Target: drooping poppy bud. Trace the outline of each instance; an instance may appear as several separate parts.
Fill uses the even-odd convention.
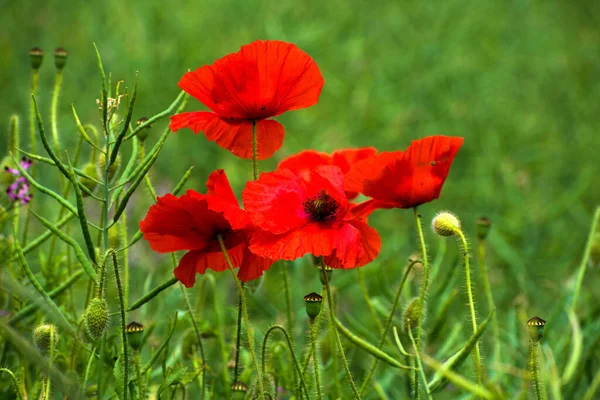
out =
[[[110,322],[110,318],[109,314],[108,305],[105,299],[96,297],[92,300],[86,310],[84,316],[84,323],[87,331],[92,340],[97,341],[103,337],[106,333]]]
[[[477,228],[477,235],[479,240],[485,240],[487,237],[489,233],[492,223],[492,221],[488,218],[484,216],[485,217],[479,217],[476,222]]]
[[[529,336],[531,341],[537,343],[543,336],[544,329],[546,321],[536,316],[534,316],[527,321],[527,328]]]
[[[133,350],[138,351],[141,347],[142,343],[144,326],[134,321],[127,325],[126,330],[129,345],[131,346]]]
[[[54,347],[58,344],[59,337],[58,331],[56,326],[51,324],[43,324],[36,327],[33,331],[33,342],[36,347],[42,352],[48,352],[50,349],[52,341]]]
[[[421,314],[421,303],[419,298],[415,296],[408,304],[404,312],[403,317],[403,325],[404,331],[408,332],[409,329],[413,329],[417,327],[419,318]],[[426,317],[423,315],[423,319]]]
[[[461,225],[460,221],[457,216],[450,212],[446,211],[437,214],[434,218],[432,222],[432,227],[434,232],[438,235],[446,237],[455,235],[457,232],[461,230]]]
[[[323,297],[315,292],[313,292],[303,297],[304,299],[306,308],[306,312],[310,320],[313,321],[319,314],[321,310],[321,306],[323,301]]]
[[[29,52],[29,54],[31,61],[31,65],[34,70],[38,70],[41,66],[43,59],[44,54],[43,50],[37,47],[33,47]]]
[[[56,69],[60,71],[65,67],[67,59],[68,54],[67,50],[61,47],[54,49],[54,51],[55,65]]]

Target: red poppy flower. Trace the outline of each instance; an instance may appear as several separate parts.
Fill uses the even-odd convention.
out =
[[[356,163],[345,177],[344,188],[348,191],[354,191],[362,193],[374,200],[362,204],[362,213],[367,214],[375,208],[411,208],[431,201],[438,198],[450,169],[453,159],[465,140],[459,137],[432,136],[413,141],[406,151],[384,152]],[[356,213],[360,212],[355,208]]]
[[[217,170],[210,175],[207,182],[207,196],[190,190],[180,197],[169,194],[157,198],[157,204],[151,206],[144,220],[140,221],[140,229],[153,250],[162,253],[184,250],[189,250],[182,258],[174,272],[175,276],[188,288],[194,285],[197,273],[203,274],[208,269],[219,271],[227,270],[228,266],[219,244],[217,237],[221,235],[233,265],[240,268],[238,276],[243,282],[257,278],[271,266],[272,261],[252,254],[248,249],[248,240],[254,228],[246,212],[241,209],[223,170]]]
[[[188,127],[196,133],[203,131],[207,138],[241,158],[252,158],[252,126],[256,123],[258,159],[266,159],[282,146],[285,129],[277,121],[267,119],[288,111],[309,107],[315,104],[318,100],[324,81],[317,65],[313,59],[293,44],[279,41],[256,41],[242,47],[239,52],[228,55],[216,61],[210,66],[206,65],[194,71],[185,74],[179,83],[180,87],[208,107],[212,111],[188,112],[172,116],[170,126],[174,132],[182,128]]]
[[[291,156],[280,162],[277,169],[288,169],[306,179],[309,179],[312,170],[321,165],[334,165],[340,168],[343,174],[347,173],[353,164],[376,154],[377,150],[373,147],[368,147],[364,148],[360,148],[344,149],[336,151],[331,155],[326,153],[313,150],[306,150]],[[358,192],[346,192],[348,199],[351,200],[358,196]]]
[[[281,259],[292,260],[309,253],[318,256],[324,256],[326,264],[334,268],[352,268],[368,264],[378,255],[380,248],[380,238],[376,230],[372,228],[349,212],[349,204],[343,188],[343,174],[340,168],[335,166],[320,166],[311,171],[309,179],[305,179],[285,168],[271,173],[263,173],[258,180],[249,182],[243,192],[243,201],[250,218],[259,229],[253,233],[250,242],[250,249],[253,253],[276,260]]]

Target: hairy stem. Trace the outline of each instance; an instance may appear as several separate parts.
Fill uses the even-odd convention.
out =
[[[317,398],[322,399],[321,387],[321,383],[319,371],[319,359],[317,350],[318,332],[314,319],[310,321],[311,341],[311,350],[313,362],[313,366],[315,378],[315,384],[317,391]]]
[[[427,289],[429,284],[430,276],[429,266],[426,243],[425,242],[420,216],[416,207],[414,207],[414,216],[421,249],[423,270],[422,281],[419,296],[419,300],[420,310],[417,323],[416,352],[420,352],[421,348],[422,328],[423,318],[426,308],[425,302],[426,302]],[[415,371],[413,379],[414,383],[414,395],[415,399],[419,399],[419,382],[418,371]]]
[[[485,259],[485,248],[486,240],[479,240],[478,250],[480,273],[485,291],[488,308],[488,313],[495,309],[495,305],[490,283],[487,271]],[[500,348],[499,328],[496,313],[493,314],[492,321],[492,333],[494,345],[493,348],[493,359],[495,363],[499,362]]]

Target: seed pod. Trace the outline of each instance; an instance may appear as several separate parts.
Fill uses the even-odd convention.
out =
[[[92,300],[86,310],[84,316],[84,323],[87,331],[92,340],[97,341],[104,336],[108,328],[110,320],[108,308],[108,305],[105,299],[99,298],[97,297]]]
[[[55,65],[56,69],[60,71],[65,67],[67,59],[68,54],[67,50],[61,47],[54,49],[54,51]]]
[[[492,222],[489,218],[485,217],[479,217],[476,222],[477,228],[477,235],[479,240],[485,240],[487,237],[491,228]]]
[[[446,237],[455,235],[459,231],[461,230],[461,225],[460,221],[457,216],[450,212],[446,211],[437,214],[434,218],[432,222],[432,227],[434,232],[438,235]]]
[[[421,314],[421,305],[419,297],[415,297],[409,302],[404,312],[403,317],[403,327],[405,332],[408,332],[409,329],[417,328],[419,318]]]
[[[323,300],[322,296],[314,292],[313,292],[305,296],[304,295],[304,299],[306,308],[306,312],[311,322],[320,314],[321,308]]]
[[[29,52],[29,54],[31,62],[32,69],[37,70],[40,68],[42,63],[44,54],[43,50],[37,47],[33,47]]]
[[[126,332],[129,344],[133,350],[138,351],[140,350],[142,343],[144,326],[134,321],[128,324],[126,328]]]
[[[531,341],[537,343],[543,336],[544,329],[546,321],[536,316],[534,316],[527,321],[527,328],[529,336]]]
[[[33,331],[33,342],[36,347],[42,352],[47,352],[50,350],[51,342],[51,338],[52,336],[53,345],[56,346],[59,340],[59,336],[58,331],[55,325],[49,324],[43,324],[36,327]]]

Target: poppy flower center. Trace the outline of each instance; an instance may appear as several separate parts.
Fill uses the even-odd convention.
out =
[[[323,222],[328,221],[334,218],[339,208],[338,202],[330,196],[323,190],[319,194],[310,198],[306,199],[303,203],[305,213],[309,216],[312,221]]]

